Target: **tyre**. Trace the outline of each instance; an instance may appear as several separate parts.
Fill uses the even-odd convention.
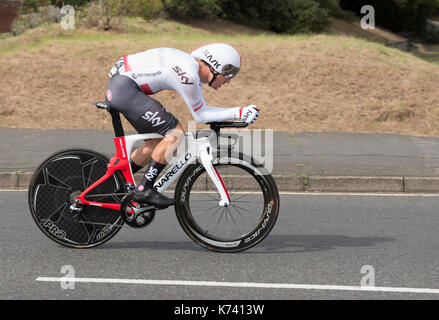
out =
[[[178,220],[184,231],[198,244],[208,249],[221,252],[239,252],[250,248],[262,241],[271,231],[277,219],[279,210],[279,196],[276,184],[271,175],[267,173],[263,167],[250,158],[238,153],[233,153],[229,156],[217,159],[212,162],[222,178],[230,197],[230,207],[219,207],[220,196],[213,183],[202,165],[198,163],[189,166],[183,173],[177,184],[175,194],[175,209]]]
[[[89,248],[97,246],[111,239],[122,227],[123,221],[118,211],[95,206],[83,206],[80,213],[71,212],[70,207],[78,196],[88,187],[103,176],[106,172],[109,159],[103,155],[94,151],[83,149],[72,149],[58,152],[52,155],[41,164],[35,172],[31,180],[28,193],[29,206],[33,219],[44,234],[54,241],[64,246],[76,248]],[[86,199],[99,202],[120,203],[121,199],[126,191],[125,180],[119,172],[115,172],[112,176],[87,194]]]

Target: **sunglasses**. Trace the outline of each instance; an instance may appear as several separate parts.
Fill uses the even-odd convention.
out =
[[[228,64],[223,66],[221,74],[223,76],[227,79],[231,79],[235,76],[236,76],[240,69],[232,65]],[[213,77],[211,81],[209,82],[209,86],[212,86],[213,83],[220,74],[213,69],[213,67],[210,67],[210,70],[213,75]]]

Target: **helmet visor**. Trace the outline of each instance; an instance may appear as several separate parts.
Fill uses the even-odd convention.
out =
[[[225,78],[230,79],[237,75],[238,71],[239,73],[240,68],[234,66],[230,64],[227,64],[223,66],[221,73]]]

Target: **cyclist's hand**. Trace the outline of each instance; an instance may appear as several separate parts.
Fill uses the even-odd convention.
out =
[[[240,118],[240,119],[248,124],[252,124],[257,118],[259,114],[259,110],[257,106],[255,105],[248,105],[250,106],[242,107]]]

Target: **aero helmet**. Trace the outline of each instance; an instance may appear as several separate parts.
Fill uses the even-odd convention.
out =
[[[218,73],[229,79],[234,77],[239,71],[241,67],[241,58],[238,52],[231,46],[227,44],[221,43],[215,43],[200,47],[192,52],[191,55],[196,58],[200,59],[204,61],[209,65]]]

